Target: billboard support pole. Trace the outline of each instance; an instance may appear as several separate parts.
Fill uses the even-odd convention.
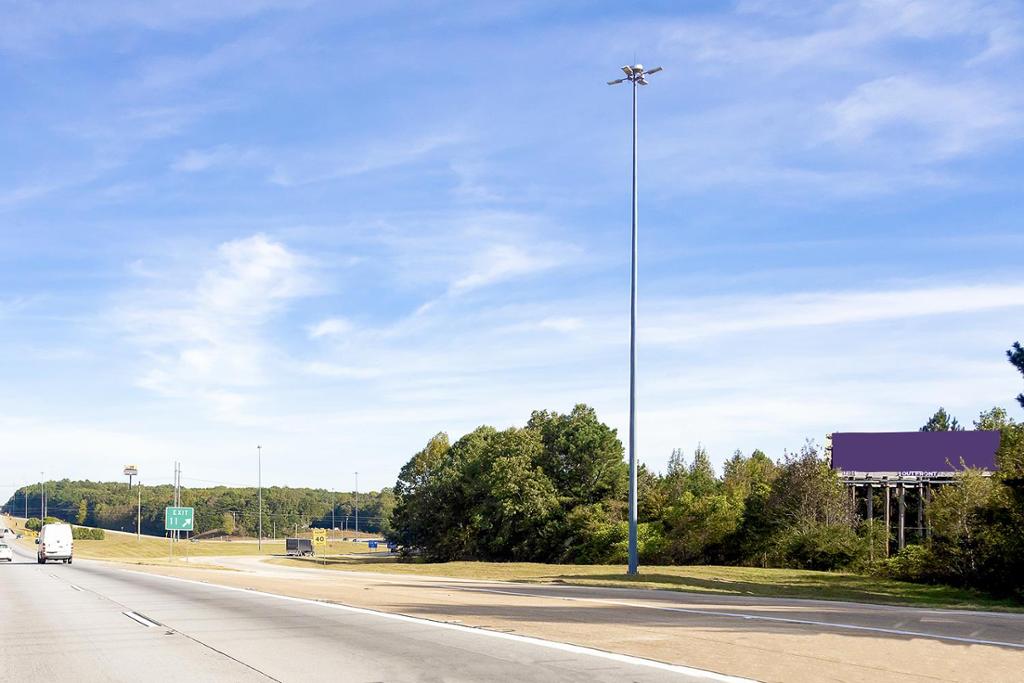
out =
[[[890,511],[890,487],[887,481],[884,486],[885,496],[884,517],[886,530],[885,541],[886,545],[885,552],[885,556],[888,557],[890,553],[891,522]]]
[[[905,493],[906,487],[901,481],[898,485],[898,510],[899,514],[898,525],[898,541],[899,551],[903,550],[905,546]]]
[[[873,554],[874,550],[873,541],[873,486],[869,483],[866,488],[866,510],[869,534],[869,558],[872,563],[874,559]]]

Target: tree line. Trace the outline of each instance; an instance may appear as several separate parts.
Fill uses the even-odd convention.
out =
[[[391,536],[408,551],[432,560],[476,560],[604,563],[623,563],[627,555],[627,468],[615,430],[599,421],[593,408],[578,404],[569,414],[536,410],[524,427],[500,431],[484,425],[451,444],[445,433],[438,434],[403,467],[395,487],[396,500]],[[859,527],[848,494],[814,444],[810,442],[777,462],[759,450],[747,455],[737,452],[726,462],[722,476],[716,473],[706,449],[699,447],[689,462],[680,451],[674,452],[664,475],[641,466],[638,471],[638,543],[641,562],[649,564],[719,563],[835,569],[868,557],[869,534]]]
[[[1024,424],[1018,424],[1000,407],[980,414],[973,427],[1001,431],[996,472],[990,477],[970,468],[957,474],[957,485],[942,487],[926,508],[931,535],[886,558],[891,532],[880,519],[870,523],[860,518],[848,491],[812,441],[776,460],[761,451],[733,454],[717,474],[705,449],[699,446],[689,460],[678,450],[673,453],[664,474],[638,468],[638,546],[642,564],[723,564],[869,572],[907,580],[951,583],[1024,599]],[[444,432],[436,435],[403,466],[394,489],[396,502],[390,535],[408,553],[430,561],[471,560],[601,563],[624,563],[627,556],[627,470],[617,432],[599,421],[593,409],[579,404],[568,414],[534,411],[524,427],[500,430],[484,425],[452,443]],[[961,430],[958,421],[940,408],[921,429],[925,431]],[[1024,349],[1016,343],[1007,354],[1011,363],[1024,374]],[[1024,406],[1024,394],[1016,398]]]
[[[387,532],[395,497],[389,488],[374,492],[336,492],[310,488],[268,487],[263,489],[263,535],[282,537],[309,527],[353,529],[357,506],[360,531],[382,533]],[[135,531],[140,491],[138,485],[129,490],[127,483],[65,480],[45,482],[47,515],[76,524],[114,530]],[[209,488],[181,487],[182,505],[195,508],[195,533],[222,533],[255,537],[258,525],[258,490],[254,487],[217,486]],[[173,485],[167,484],[141,487],[141,524],[143,534],[164,535],[164,510],[173,500]],[[39,483],[19,488],[2,508],[13,515],[39,515],[41,508],[41,491]]]

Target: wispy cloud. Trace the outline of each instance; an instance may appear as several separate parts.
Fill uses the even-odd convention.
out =
[[[263,235],[257,235],[224,243],[218,247],[213,263],[201,273],[193,286],[170,290],[144,290],[128,297],[128,302],[117,311],[116,318],[125,336],[145,354],[147,368],[138,380],[141,386],[170,396],[197,396],[210,402],[221,413],[234,413],[245,400],[239,390],[266,382],[265,368],[275,353],[266,338],[265,325],[290,302],[316,291],[307,261],[283,245]]]
[[[644,325],[644,340],[658,344],[675,344],[724,335],[812,327],[831,327],[881,321],[907,319],[937,315],[968,314],[1001,309],[1024,308],[1024,286],[1013,284],[972,284],[955,286],[917,287],[871,291],[792,293],[775,296],[760,296],[736,298],[720,297],[682,302],[661,302],[656,309],[668,312],[649,317]],[[670,312],[680,308],[693,312]]]
[[[468,273],[460,277],[451,284],[449,293],[458,294],[513,278],[537,273],[554,267],[562,263],[561,259],[550,253],[532,252],[520,246],[500,244],[491,246],[477,255]]]
[[[227,145],[221,145],[206,149],[190,149],[177,157],[171,164],[171,170],[184,173],[193,173],[239,166],[245,166],[257,163],[265,163],[265,155],[262,151],[250,148],[242,149]]]
[[[312,339],[341,337],[352,331],[353,326],[348,320],[340,318],[328,318],[312,326],[309,331],[309,337]]]
[[[450,147],[463,139],[460,135],[446,133],[424,135],[402,140],[364,142],[354,147],[350,145],[304,152],[292,150],[275,160],[269,178],[270,182],[286,187],[302,186],[402,166],[420,161],[439,151]]]
[[[988,88],[978,84],[925,83],[910,77],[888,77],[861,85],[850,95],[830,108],[836,122],[831,137],[846,145],[861,145],[868,142],[884,144],[895,153],[917,152],[916,156],[930,160],[943,159],[975,152],[982,147],[1006,140],[1024,138],[1024,103],[1017,92]],[[908,143],[919,149],[908,151]]]

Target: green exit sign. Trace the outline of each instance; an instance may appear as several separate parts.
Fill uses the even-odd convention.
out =
[[[194,508],[190,507],[165,507],[165,530],[172,531],[188,531],[190,532],[194,530]]]

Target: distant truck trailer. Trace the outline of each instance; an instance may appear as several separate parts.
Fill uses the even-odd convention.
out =
[[[286,538],[286,552],[288,556],[299,556],[301,557],[314,555],[314,547],[311,539],[301,538]]]

